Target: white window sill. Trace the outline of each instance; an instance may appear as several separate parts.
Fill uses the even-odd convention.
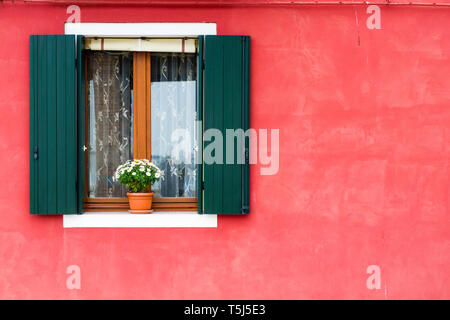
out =
[[[63,227],[66,228],[217,228],[217,215],[202,215],[195,212],[178,211],[174,212],[161,211],[148,214],[132,214],[127,211],[121,212],[89,212],[79,215],[63,215]]]

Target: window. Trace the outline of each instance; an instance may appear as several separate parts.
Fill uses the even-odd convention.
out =
[[[155,208],[161,210],[197,210],[197,193],[196,154],[194,150],[196,143],[196,64],[197,58],[195,53],[166,53],[86,50],[84,55],[85,59],[86,125],[86,189],[85,210],[101,211],[108,210],[122,210],[128,206],[125,187],[111,178],[119,165],[132,158],[149,158],[164,171],[164,178],[153,186]],[[174,141],[173,134],[182,134],[182,142]],[[183,148],[179,148],[180,143],[186,144]]]
[[[117,165],[128,158],[150,158],[165,171],[165,179],[153,187],[157,195],[154,205],[156,210],[194,210],[204,214],[240,214],[249,212],[249,160],[242,163],[204,162],[208,148],[226,158],[225,144],[210,148],[217,139],[207,138],[206,131],[213,129],[224,137],[226,130],[248,129],[250,125],[249,101],[250,57],[250,42],[248,36],[202,36],[197,34],[188,41],[181,39],[174,45],[173,40],[135,39],[127,42],[128,50],[113,48],[118,42],[113,39],[85,42],[83,36],[65,35],[42,35],[30,37],[30,211],[34,214],[77,214],[92,210],[126,210],[128,204],[123,187],[114,183],[110,178]],[[123,37],[130,29],[129,24],[110,25],[84,24],[92,30],[102,27]],[[243,152],[248,155],[248,140],[234,148],[234,157]],[[157,50],[162,46],[180,46],[193,52],[178,52],[174,50]],[[181,130],[190,137],[180,145],[176,130]],[[142,33],[162,24],[138,24]],[[83,33],[83,23],[76,31]]]

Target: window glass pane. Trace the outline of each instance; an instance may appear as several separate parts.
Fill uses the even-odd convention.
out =
[[[112,180],[116,168],[127,160],[132,158],[132,76],[133,65],[132,58],[132,53],[112,53],[101,51],[87,51],[87,82],[86,86],[87,94],[87,147],[88,197],[92,198],[103,197],[126,197],[126,188],[119,183]]]
[[[152,161],[164,172],[163,179],[153,185],[152,189],[157,197],[196,197],[196,143],[195,122],[197,118],[196,111],[196,58],[195,54],[169,53],[152,53],[151,58],[151,145]]]

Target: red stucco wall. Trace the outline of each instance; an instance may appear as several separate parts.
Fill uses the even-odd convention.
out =
[[[63,24],[67,17],[65,6],[3,4],[0,10],[0,298],[364,298],[450,298],[450,214],[449,210],[450,102],[450,8],[381,7],[382,30],[367,30],[365,6],[196,8],[150,7],[81,7],[81,22],[217,22],[218,34],[247,34],[252,36],[251,105],[252,128],[280,128],[280,169],[276,176],[260,176],[258,164],[251,168],[251,215],[243,217],[218,217],[218,229],[63,229],[61,216],[30,216],[28,200],[29,175],[28,154],[28,34],[63,33]],[[366,286],[366,267],[377,264],[381,269],[381,290],[369,290]],[[81,290],[68,290],[66,268],[73,263],[81,268]]]

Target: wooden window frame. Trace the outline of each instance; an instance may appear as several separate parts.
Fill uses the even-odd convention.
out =
[[[151,160],[151,56],[151,52],[133,52],[133,154],[133,158],[138,159],[146,158]],[[129,203],[127,198],[90,198],[87,196],[88,184],[87,173],[88,169],[87,156],[86,152],[84,156],[85,166],[85,182],[84,211],[125,211],[129,209]],[[198,211],[197,197],[190,198],[184,197],[164,198],[154,197],[152,207],[155,211]],[[85,90],[85,123],[87,123],[88,106],[87,101],[87,90]],[[87,58],[84,54],[85,82],[85,88],[87,88]],[[85,133],[85,145],[87,145],[88,137],[86,124]]]

